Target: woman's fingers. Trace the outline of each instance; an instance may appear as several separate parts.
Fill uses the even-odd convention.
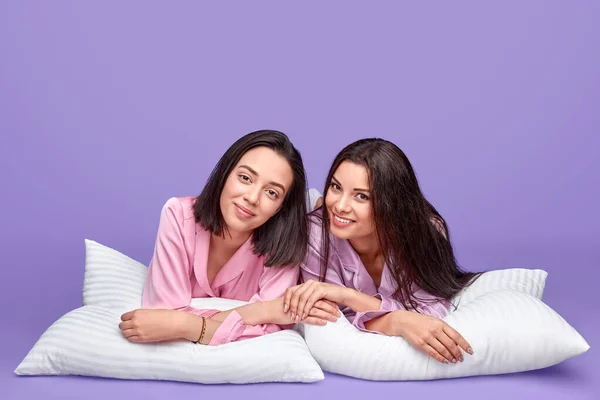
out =
[[[317,317],[309,316],[300,322],[313,325],[324,325],[328,322],[326,321],[328,320]]]
[[[441,355],[444,359],[442,362],[446,361],[456,363],[456,359],[455,358],[450,351],[446,348],[444,344],[435,337],[431,337],[427,342],[429,346],[436,350],[437,353]]]
[[[470,354],[474,353],[469,343],[455,330],[443,320],[430,316],[412,312],[399,312],[397,315],[397,321],[402,326],[402,330],[398,333],[403,337],[413,346],[427,353],[438,361],[448,363],[450,362],[455,363],[464,360],[463,354],[461,348]]]
[[[131,320],[127,320],[122,322],[119,324],[119,329],[123,330],[130,329],[133,327],[133,323]]]
[[[305,311],[306,306],[308,302],[312,297],[315,291],[315,286],[310,285],[301,293],[298,296],[297,310],[295,314],[295,321],[297,322],[305,318],[307,313]]]
[[[317,288],[308,296],[306,291],[303,297],[307,297],[307,299],[304,303],[303,307],[299,309],[301,311],[301,315],[300,319],[302,319],[306,318],[306,317],[310,311],[314,306],[316,302],[320,300],[322,296],[322,291]]]
[[[341,315],[341,313],[339,309],[336,304],[329,301],[321,299],[314,304],[313,308],[318,308],[328,313],[337,318]]]
[[[287,289],[285,294],[284,297],[283,304],[284,302],[284,313],[288,312],[288,311],[290,307],[290,303],[295,291],[302,285],[297,285]]]
[[[131,320],[131,319],[133,316],[135,310],[131,310],[133,311],[130,311],[121,315],[121,320],[124,321]]]
[[[121,331],[123,336],[128,339],[133,336],[137,336],[137,333],[135,329],[126,329]]]
[[[302,284],[294,291],[291,297],[289,307],[290,307],[289,311],[291,315],[292,320],[295,320],[298,313],[298,308],[300,300],[300,296],[305,292],[310,289],[309,285],[305,284]]]
[[[443,363],[448,364],[449,362],[445,357],[440,354],[437,350],[430,345],[426,343],[422,346],[422,350],[430,356],[435,359],[441,363]]]
[[[316,307],[314,307],[310,309],[308,316],[316,317],[321,319],[326,320],[333,322],[337,321],[337,317],[334,316],[328,312],[325,311]]]
[[[463,362],[464,358],[460,349],[457,343],[452,339],[443,331],[437,336],[437,340],[452,354],[452,359],[448,359],[454,362],[459,361]]]
[[[449,337],[459,346],[466,352],[472,355],[475,354],[470,344],[454,329],[448,324],[444,324],[443,330],[445,334]]]
[[[338,304],[336,302],[323,298],[325,299],[321,299],[321,301],[333,307],[337,310],[338,308]]]
[[[337,318],[341,315],[338,307],[336,303],[326,299],[322,298],[324,295],[319,284],[313,281],[308,282],[288,288],[285,293],[283,301],[284,305],[284,312],[290,312],[290,319],[294,322],[298,322],[305,319],[309,315],[311,310],[316,307],[330,314],[326,319],[331,320],[330,316]]]
[[[140,336],[134,336],[136,335],[127,337],[127,340],[133,343],[144,343]]]

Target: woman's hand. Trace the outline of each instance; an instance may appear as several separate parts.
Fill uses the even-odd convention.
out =
[[[180,339],[182,338],[181,326],[186,313],[182,311],[163,309],[138,309],[125,313],[121,317],[122,322],[118,325],[124,337],[131,342],[136,343],[149,343]]]
[[[342,286],[330,284],[313,280],[310,280],[305,283],[288,288],[284,297],[284,312],[290,312],[291,317],[296,323],[308,317],[313,308],[321,300],[327,300],[329,304],[339,304],[344,304],[345,294],[348,289]],[[340,312],[337,306],[334,307]],[[319,309],[322,307],[316,307]]]
[[[280,298],[263,304],[268,304],[269,309],[268,313],[269,322],[282,325],[289,324],[293,324],[297,322],[315,325],[324,325],[328,322],[335,322],[341,314],[340,310],[335,303],[327,300],[318,300],[310,310],[305,318],[298,320],[296,318],[292,318],[291,313],[282,311],[284,310],[284,298]]]
[[[425,352],[438,361],[444,363],[463,361],[463,357],[461,348],[466,352],[472,355],[473,351],[470,345],[460,334],[444,321],[438,318],[422,314],[413,311],[399,310],[392,312],[392,322],[391,333],[396,336],[401,336],[413,346]]]

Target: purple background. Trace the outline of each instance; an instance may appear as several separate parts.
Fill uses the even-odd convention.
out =
[[[0,303],[4,312],[0,334],[0,397],[9,399],[42,398],[159,398],[169,394],[177,398],[304,398],[308,396],[362,398],[371,395],[411,398],[590,398],[600,391],[598,380],[598,294],[600,146],[600,4],[596,2],[513,1],[495,5],[477,2],[403,3],[313,2],[291,5],[278,1],[225,4],[131,2],[38,2],[4,1],[0,3],[0,182],[2,186],[0,225]],[[12,372],[47,327],[66,312],[80,305],[84,262],[84,238],[94,239],[147,264],[151,256],[160,208],[169,196],[198,194],[219,156],[238,136],[263,127],[284,130],[303,153],[311,186],[321,187],[331,159],[345,145],[358,138],[376,135],[396,142],[412,160],[427,196],[448,220],[460,262],[466,269],[541,268],[549,271],[545,301],[577,329],[593,347],[588,353],[546,370],[518,374],[425,382],[368,382],[329,374],[318,384],[276,384],[207,386],[167,382],[141,382],[75,377],[18,378]]]

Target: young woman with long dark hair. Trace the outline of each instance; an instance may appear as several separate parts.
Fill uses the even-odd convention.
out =
[[[451,298],[476,278],[478,274],[462,271],[455,258],[446,222],[440,214],[424,197],[411,164],[405,154],[394,143],[381,139],[363,139],[349,145],[337,155],[327,176],[323,206],[311,216],[309,248],[301,269],[302,284],[287,289],[283,307],[294,321],[302,320],[317,301],[325,299],[341,305],[343,313],[359,330],[401,337],[441,362],[452,363],[464,360],[461,349],[473,355],[473,350],[462,336],[441,319],[449,311]]]
[[[200,195],[168,199],[162,210],[154,252],[143,291],[142,308],[123,314],[119,328],[129,341],[139,343],[185,340],[203,344],[216,345],[259,336],[293,326],[293,322],[283,310],[283,295],[288,287],[297,284],[300,264],[305,255],[308,240],[306,179],[301,156],[285,134],[277,131],[263,130],[248,134],[236,141],[219,160]],[[226,311],[197,309],[190,306],[191,298],[218,297],[248,301],[249,305]],[[334,304],[325,300],[316,303],[302,322],[318,324],[336,320],[339,311]]]

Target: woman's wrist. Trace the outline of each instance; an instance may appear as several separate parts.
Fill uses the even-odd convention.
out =
[[[369,320],[364,323],[365,328],[371,331],[379,332],[388,336],[398,336],[394,330],[393,316],[391,312],[386,314]]]
[[[187,312],[181,311],[177,321],[177,330],[179,338],[194,342],[197,341],[201,334],[203,327],[204,322],[202,318],[194,314]]]
[[[347,307],[351,309],[355,312],[359,312],[374,311],[379,310],[381,306],[381,300],[377,298],[350,288],[344,288],[343,296],[343,300],[342,304]]]
[[[292,323],[289,313],[284,312],[284,308],[283,306],[284,300],[283,298],[284,297],[264,302],[264,312],[263,310],[264,319],[261,323],[283,324]]]
[[[406,326],[406,318],[411,316],[412,311],[404,310],[396,310],[386,315],[387,317],[387,328],[390,333],[390,335],[404,337],[405,332],[403,328]]]
[[[335,285],[337,291],[338,289],[339,291],[340,303],[347,307],[353,308],[351,306],[351,305],[356,303],[356,296],[358,292],[350,288]]]
[[[272,301],[258,302],[248,304],[239,308],[235,310],[240,316],[243,320],[246,325],[259,325],[272,322],[274,318],[275,310],[275,304],[276,300]],[[283,308],[283,305],[280,306]]]

